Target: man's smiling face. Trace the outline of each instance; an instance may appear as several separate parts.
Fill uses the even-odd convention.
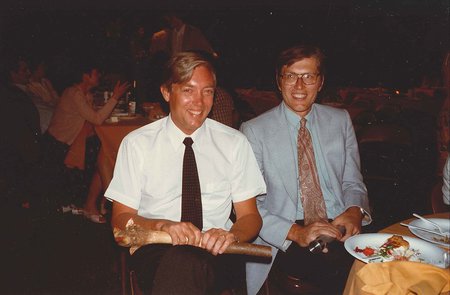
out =
[[[161,91],[165,99],[169,103],[170,109],[171,117],[176,126],[187,135],[191,134],[200,127],[206,119],[212,107],[215,87],[215,81],[212,72],[206,66],[199,66],[194,69],[191,79],[188,82],[171,84],[171,90],[161,86]]]

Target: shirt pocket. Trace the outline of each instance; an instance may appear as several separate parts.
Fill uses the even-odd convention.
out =
[[[214,210],[220,207],[227,207],[227,204],[231,202],[231,183],[226,181],[220,182],[213,182],[207,183],[202,186],[202,203],[206,210],[210,210],[208,209]]]

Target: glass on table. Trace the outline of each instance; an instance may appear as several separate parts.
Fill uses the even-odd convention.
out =
[[[444,268],[449,268],[450,266],[450,254],[449,250],[445,250],[443,256]]]

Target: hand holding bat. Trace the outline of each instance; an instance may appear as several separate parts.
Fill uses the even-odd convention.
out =
[[[114,238],[119,245],[125,247],[130,247],[130,254],[132,254],[140,247],[149,244],[172,244],[172,239],[168,233],[161,231],[153,231],[147,230],[134,223],[133,219],[131,219],[127,222],[125,230],[123,230],[116,228],[113,229]],[[267,246],[257,245],[249,243],[237,242],[229,245],[225,252],[227,254],[241,254],[262,257],[271,258],[271,248]]]

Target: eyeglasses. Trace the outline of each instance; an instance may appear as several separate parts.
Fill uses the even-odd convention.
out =
[[[308,73],[298,74],[289,72],[280,75],[283,79],[286,84],[292,85],[297,83],[298,79],[301,79],[304,84],[307,85],[312,85],[316,83],[318,78],[320,74],[318,73]]]

